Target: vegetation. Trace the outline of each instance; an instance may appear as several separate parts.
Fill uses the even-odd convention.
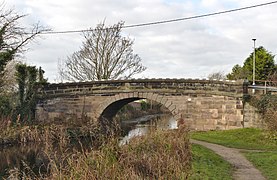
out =
[[[226,179],[224,180],[232,179],[232,173],[233,169],[231,165],[224,160],[218,155],[216,154],[212,151],[202,146],[193,144],[192,147],[192,175],[188,178],[192,180],[201,179],[210,179],[219,180]]]
[[[267,128],[274,131],[275,130],[276,132],[277,128],[277,95],[266,94],[264,95],[256,96],[252,96],[247,99],[248,102],[253,106],[257,108],[259,113],[260,113],[262,118],[266,124]]]
[[[247,158],[248,159],[266,176],[268,180],[276,180],[277,178],[277,148],[275,152],[250,152],[244,153]]]
[[[270,75],[275,73],[277,70],[277,65],[274,64],[274,56],[263,47],[262,46],[255,49],[255,65],[256,63],[255,70],[255,79],[258,80],[268,80]],[[227,75],[227,78],[231,80],[246,79],[250,80],[250,82],[253,78],[253,53],[251,53],[247,59],[244,62],[243,66],[238,65],[238,64],[233,67],[232,72]]]
[[[65,61],[60,64],[60,68],[59,73],[62,79],[73,81],[103,80],[114,79],[124,79],[132,77],[133,75],[141,72],[146,69],[141,63],[141,59],[138,55],[133,53],[132,47],[134,42],[130,38],[121,36],[121,30],[124,24],[122,21],[112,26],[107,26],[103,23],[98,24],[96,28],[88,31],[84,32],[84,41],[80,50],[74,53],[70,56]]]
[[[237,148],[246,149],[267,150],[276,150],[277,148],[277,136],[276,132],[268,131],[259,129],[251,128],[243,128],[245,129],[240,129],[221,131],[196,132],[191,133],[191,137],[194,139],[210,142],[223,145],[223,146]]]
[[[29,28],[20,26],[20,21],[27,15],[21,15],[15,12],[15,10],[11,9],[6,9],[3,3],[1,3],[0,6],[0,87],[2,86],[5,81],[3,78],[5,70],[7,63],[14,59],[14,57],[18,54],[23,52],[24,51],[24,47],[30,42],[38,35],[47,29],[44,28],[38,23],[34,25]]]
[[[24,64],[18,64],[16,67],[17,70],[16,75],[17,83],[18,81],[19,105],[18,103],[16,114],[20,114],[20,121],[22,121],[25,119],[29,122],[35,118],[35,109],[38,99],[36,94],[38,85],[42,85],[46,83],[48,81],[43,77],[44,71],[40,68],[38,69],[34,66],[28,66]]]
[[[268,179],[277,179],[277,164],[276,166],[277,158],[277,132],[251,128],[244,128],[246,129],[241,129],[222,131],[197,132],[191,134],[192,138],[209,142],[223,145],[229,147],[244,149],[250,149],[261,150],[261,152],[242,151],[249,160],[259,169],[260,169],[263,174]]]
[[[47,178],[52,179],[131,179],[129,178],[138,179],[187,179],[191,171],[191,159],[190,146],[187,131],[185,130],[175,130],[177,131],[158,132],[152,133],[143,137],[137,137],[128,145],[119,146],[118,140],[112,137],[97,148],[89,151],[85,149],[80,152],[66,153],[59,157],[55,156],[56,153],[52,151],[48,151],[50,159],[49,163],[50,173]],[[19,178],[25,178],[29,175],[33,178],[31,173],[13,172],[10,177]]]
[[[35,110],[36,104],[38,100],[37,94],[36,94],[38,86],[45,84],[47,81],[43,76],[44,71],[40,68],[38,69],[34,66],[28,66],[24,64],[18,64],[16,67],[16,75],[15,73],[17,84],[18,90],[17,92],[7,93],[0,94],[0,119],[3,123],[8,121],[19,122],[17,123],[27,122],[29,123],[34,120],[35,116]]]
[[[15,64],[18,63],[15,59],[26,50],[26,46],[42,32],[47,30],[38,23],[32,26],[28,27],[24,27],[19,23],[27,16],[16,13],[14,9],[6,9],[3,2],[0,5],[0,110],[0,120],[1,126],[9,123],[14,115],[13,121],[16,121],[17,115],[22,114],[23,105],[28,109],[33,109],[29,113],[34,111],[34,104],[31,97],[34,92],[32,88],[35,85],[31,83],[35,77],[35,67],[25,67],[25,69],[28,69],[29,75],[24,70],[23,65],[18,65],[17,72],[17,79],[18,84],[13,84],[17,81],[15,81],[14,74]],[[17,92],[17,88],[14,88],[11,84],[15,86],[18,85],[19,89],[19,92]],[[29,86],[24,88],[29,90],[24,92],[22,88],[27,85]],[[28,84],[24,81],[28,81]],[[22,117],[20,115],[20,120]],[[11,64],[11,66],[7,66]]]
[[[226,78],[226,76],[223,71],[218,71],[220,72],[215,72],[208,75],[208,79],[211,80],[215,80],[213,79],[220,80],[225,80]]]
[[[263,96],[257,101],[257,105],[258,109],[262,115],[263,120],[264,119],[266,123],[268,128],[272,130],[277,130],[277,95],[272,95],[268,94]]]

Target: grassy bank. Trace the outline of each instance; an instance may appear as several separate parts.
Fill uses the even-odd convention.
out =
[[[190,177],[188,178],[191,180],[208,179],[219,180],[225,179],[226,180],[232,179],[232,172],[233,170],[231,165],[220,157],[220,156],[216,154],[212,151],[202,146],[193,144],[192,147],[192,173]]]
[[[223,131],[217,131],[199,132],[195,132],[191,133],[191,138],[198,140],[200,140],[218,144],[228,147],[238,148],[245,149],[268,150],[277,150],[277,133],[275,132],[258,129],[252,128],[246,128],[242,129],[239,129]]]
[[[224,146],[243,149],[247,149],[249,150],[253,149],[257,150],[261,150],[263,152],[254,152],[242,151],[247,158],[249,160],[260,170],[267,179],[277,179],[277,133],[272,131],[250,128],[244,128],[246,129],[241,129],[222,131],[195,132],[191,133],[191,137],[195,139],[209,142],[223,145]]]
[[[250,152],[244,153],[248,160],[250,160],[262,173],[266,176],[268,180],[276,180],[277,178],[277,151],[273,152]]]

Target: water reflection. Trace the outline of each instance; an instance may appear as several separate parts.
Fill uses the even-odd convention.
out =
[[[120,142],[120,145],[123,145],[128,143],[133,137],[145,135],[151,131],[159,129],[160,130],[173,129],[177,129],[177,121],[172,117],[174,116],[168,115],[159,114],[157,115],[146,116],[129,121],[124,121],[122,125],[124,129],[128,129],[128,131],[126,135],[124,136]]]
[[[5,177],[9,174],[9,170],[14,169],[25,170],[26,172],[30,170],[32,170],[29,172],[36,174],[45,174],[47,173],[47,169],[48,159],[46,155],[42,150],[40,145],[36,144],[28,144],[28,146],[18,145],[7,147],[1,147],[0,150],[0,179],[4,178]]]

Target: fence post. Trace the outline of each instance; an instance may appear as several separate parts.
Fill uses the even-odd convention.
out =
[[[247,79],[245,79],[243,83],[243,95],[248,95],[248,85],[249,83]]]

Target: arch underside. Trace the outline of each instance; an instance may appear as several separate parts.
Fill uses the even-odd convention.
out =
[[[97,118],[100,119],[98,118],[112,119],[121,108],[129,103],[137,100],[146,99],[154,101],[166,107],[177,120],[178,118],[178,112],[175,105],[164,96],[152,93],[127,93],[123,94],[120,94],[115,96],[115,97],[108,100],[102,103],[98,110],[99,114]]]
[[[108,119],[112,119],[121,108],[131,102],[142,99],[143,98],[126,98],[128,99],[124,99],[116,101],[112,103],[106,108],[104,110],[101,115],[101,118]]]

